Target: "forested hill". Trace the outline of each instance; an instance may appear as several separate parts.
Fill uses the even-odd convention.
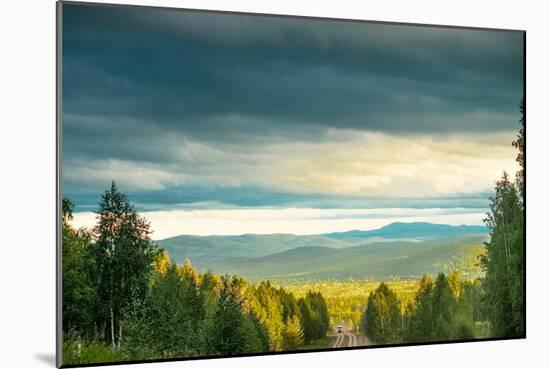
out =
[[[248,234],[233,236],[204,236],[182,235],[157,241],[158,245],[167,250],[173,259],[178,262],[182,262],[187,258],[199,263],[206,263],[215,262],[229,258],[244,257],[260,257],[282,252],[296,248],[312,246],[320,247],[343,248],[373,243],[402,241],[415,242],[430,240],[444,239],[458,236],[487,233],[487,227],[466,225],[456,226],[419,222],[407,223],[395,222],[378,229],[366,231],[356,230],[344,232],[314,235],[272,234]]]
[[[480,270],[474,265],[488,236],[486,227],[461,225],[457,226],[416,222],[418,223],[392,223],[379,229],[368,231],[354,231],[307,236],[284,234],[224,236],[194,236],[184,235],[159,241],[159,245],[166,250],[174,261],[182,263],[189,258],[199,270],[213,270],[220,273],[233,273],[253,279],[304,280],[333,278],[337,279],[358,278],[367,279],[374,278],[382,280],[416,278],[426,273],[457,268],[470,275],[476,275]]]
[[[193,260],[193,264],[205,265],[229,258],[248,257],[261,257],[301,247],[316,246],[335,248],[343,248],[351,245],[347,242],[323,236],[303,236],[288,234],[269,234],[265,235],[249,234],[234,236],[199,236],[183,235],[162,240],[156,242],[169,253],[171,258],[177,262],[181,263],[188,259]]]
[[[466,277],[477,277],[481,275],[478,258],[484,251],[483,242],[489,240],[485,234],[477,234],[444,239],[419,242],[407,242],[403,241],[376,243],[339,249],[323,247],[301,247],[275,254],[256,258],[248,258],[228,259],[222,262],[212,263],[210,267],[217,272],[242,275],[253,280],[267,279],[281,282],[325,280],[329,279],[346,280],[350,278],[376,280],[382,281],[399,279],[404,280],[421,278],[424,274],[435,274],[442,271],[447,272],[458,270]]]

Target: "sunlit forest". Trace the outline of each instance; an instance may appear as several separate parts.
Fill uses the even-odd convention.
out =
[[[361,280],[351,280],[345,281],[331,280],[307,283],[291,284],[284,287],[284,288],[298,297],[306,295],[309,291],[313,291],[321,293],[326,301],[331,320],[331,327],[339,323],[343,323],[352,330],[359,332],[361,319],[368,302],[369,296],[381,283],[375,281]],[[392,281],[385,283],[398,295],[404,311],[406,305],[413,302],[415,293],[419,286],[419,282],[415,280],[407,280],[405,281]]]

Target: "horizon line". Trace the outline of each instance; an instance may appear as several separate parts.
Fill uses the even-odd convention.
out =
[[[299,234],[283,232],[265,233],[253,233],[231,234],[221,234],[201,235],[185,233],[179,234],[177,235],[159,239],[151,239],[154,241],[161,241],[173,238],[186,236],[202,238],[211,237],[231,237],[254,236],[264,236],[287,235],[300,237],[301,236],[324,236],[336,234],[343,234],[353,232],[367,232],[380,230],[394,224],[425,224],[446,226],[454,228],[463,227],[475,227],[488,229],[487,225],[463,224],[459,224],[455,225],[446,223],[438,223],[418,221],[409,222],[395,221],[394,222],[390,222],[381,227],[366,229],[351,229],[343,231],[339,231],[322,233]]]

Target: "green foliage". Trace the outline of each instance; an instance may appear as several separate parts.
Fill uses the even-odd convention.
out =
[[[264,335],[260,334],[259,320],[255,319],[250,313],[246,312],[245,302],[242,290],[243,282],[235,277],[224,276],[221,280],[221,287],[219,295],[217,308],[215,312],[208,332],[209,350],[211,354],[228,355],[247,352],[259,352],[265,350],[265,342],[263,342]]]
[[[256,315],[252,312],[248,312],[245,316],[244,325],[242,330],[246,338],[246,342],[243,351],[249,353],[267,352],[271,349],[269,345],[270,339],[269,334],[265,326],[261,323]]]
[[[448,340],[453,338],[453,326],[452,326],[455,301],[454,293],[445,275],[441,273],[436,278],[431,298],[432,306],[432,316],[433,322],[432,329],[431,340]]]
[[[420,284],[413,303],[409,303],[407,307],[407,325],[404,334],[404,340],[408,342],[420,342],[432,340],[431,339],[433,328],[432,295],[433,297],[433,281],[431,277],[425,275],[420,282]]]
[[[128,201],[127,196],[119,191],[114,181],[111,188],[103,194],[97,215],[98,224],[93,231],[95,241],[90,247],[90,252],[94,262],[94,268],[91,274],[93,278],[92,282],[97,292],[95,305],[98,324],[102,329],[102,334],[112,345],[120,347],[122,327],[122,323],[127,305],[132,299],[144,299],[153,262],[158,254],[157,247],[150,240],[150,227],[148,222],[137,214],[134,206]],[[108,325],[110,334],[106,334],[105,329]]]
[[[525,250],[524,238],[525,234],[525,226],[524,222],[525,210],[524,198],[525,192],[525,103],[523,99],[520,106],[521,117],[520,121],[521,127],[516,139],[512,144],[518,151],[516,160],[520,168],[516,174],[515,184],[510,180],[506,171],[496,184],[494,197],[490,198],[490,210],[485,221],[490,231],[490,241],[486,244],[487,252],[481,259],[481,263],[486,275],[482,282],[483,294],[482,298],[484,310],[488,317],[492,335],[502,337],[520,337],[525,335],[525,282],[524,278],[525,266],[524,254]]]
[[[487,316],[483,308],[482,299],[483,292],[481,285],[481,279],[477,279],[469,281],[467,280],[462,282],[463,289],[465,298],[469,302],[472,307],[472,314],[474,322],[481,322],[487,320],[486,316]]]
[[[524,228],[523,205],[516,187],[509,179],[506,172],[500,181],[498,181],[495,190],[495,194],[490,203],[490,212],[487,217],[486,222],[491,231],[491,240],[487,244],[487,253],[481,259],[481,263],[486,273],[483,283],[484,294],[483,299],[491,325],[492,335],[504,337],[522,336],[525,331],[524,311],[525,307],[524,284],[524,279],[523,275],[525,266],[524,255]]]
[[[284,306],[281,302],[280,296],[276,288],[272,287],[269,282],[262,282],[256,287],[250,287],[248,291],[248,299],[251,309],[258,318],[261,323],[266,327],[268,333],[270,350],[279,351],[282,347],[282,334],[284,326],[283,315]]]
[[[210,272],[206,272],[200,277],[199,291],[201,298],[204,303],[204,309],[205,319],[207,320],[213,317],[214,314],[217,307],[217,303],[218,295],[221,284],[221,278],[217,275]]]
[[[307,345],[315,339],[326,337],[330,324],[330,319],[326,302],[322,295],[318,292],[309,291],[306,295],[298,300],[298,304],[300,312],[300,316],[303,333],[304,341]]]
[[[515,141],[512,142],[512,146],[516,148],[518,152],[516,159],[520,167],[519,171],[516,174],[516,183],[519,189],[522,199],[524,195],[525,177],[525,126],[526,122],[525,117],[525,101],[523,98],[520,104],[520,109],[521,117],[519,121],[521,126]]]
[[[69,221],[73,219],[73,213],[75,208],[75,204],[73,203],[71,199],[65,197],[65,198],[62,199],[62,218],[63,224],[65,224]]]
[[[285,285],[285,290],[298,297],[303,297],[310,291],[320,292],[326,301],[332,326],[337,324],[346,322],[350,329],[360,326],[360,321],[368,301],[369,294],[378,287],[379,282],[364,280],[355,280],[349,279],[345,281],[330,280],[302,283],[297,283]],[[399,299],[405,306],[413,301],[415,293],[418,287],[418,281],[414,280],[405,280],[403,281],[393,281],[385,282],[398,296]]]
[[[303,345],[298,348],[298,350],[307,350],[320,349],[324,349],[328,347],[330,347],[330,338],[331,337],[328,336],[324,337],[312,340],[311,342]]]
[[[144,345],[138,338],[143,337],[147,338],[146,346],[152,351],[160,354],[164,357],[178,357],[195,355],[199,353],[199,325],[204,316],[204,305],[194,280],[189,277],[178,272],[176,265],[172,265],[164,274],[157,276],[143,305],[144,313],[136,318],[143,321],[133,321],[137,328],[127,333],[129,346],[135,354]],[[131,342],[139,342],[139,345],[132,345]],[[131,310],[135,313],[136,309]]]
[[[369,295],[368,303],[365,312],[362,329],[371,340],[379,344],[393,343],[397,341],[401,322],[400,303],[396,294],[386,284],[381,283],[378,288]]]
[[[426,276],[421,280],[419,289],[415,297],[415,304],[408,306],[405,330],[403,335],[405,342],[447,341],[452,340],[475,338],[475,333],[472,306],[465,292],[465,284],[472,288],[470,282],[461,281],[458,273],[453,272],[448,279],[443,273],[439,273],[434,283],[430,277]]]
[[[279,288],[277,292],[279,296],[279,300],[283,308],[282,313],[282,318],[284,323],[286,323],[295,316],[299,316],[300,311],[298,305],[297,301],[294,295],[288,292],[283,288]]]
[[[300,318],[300,309],[296,300],[293,294],[289,293],[282,288],[276,288],[269,282],[262,282],[256,286],[249,286],[247,290],[247,299],[251,310],[265,329],[267,334],[270,350],[275,351],[279,351],[283,349],[293,349],[298,347],[303,344],[304,336]],[[318,300],[315,308],[319,309]],[[316,322],[311,322],[311,324],[316,324]]]
[[[65,198],[63,202],[62,245],[62,271],[63,275],[62,284],[62,291],[63,315],[62,319],[64,332],[72,332],[77,333],[91,332],[93,325],[93,313],[91,306],[95,296],[95,291],[92,287],[88,277],[88,273],[91,268],[91,261],[88,255],[88,247],[90,240],[90,234],[85,230],[74,230],[68,222],[72,217],[72,212],[74,209],[74,205],[70,200]]]
[[[330,326],[330,318],[327,305],[325,300],[321,293],[317,292],[310,292],[305,297],[306,301],[309,300],[309,303],[314,312],[318,315],[318,323],[316,326],[317,333],[315,338],[320,338],[325,337]]]
[[[164,250],[161,252],[155,257],[154,262],[154,271],[159,272],[157,273],[164,274],[172,265],[172,261],[171,261],[168,253]]]
[[[78,340],[66,340],[63,344],[63,360],[64,364],[77,364],[100,363],[124,361],[128,360],[128,357],[122,352],[114,352],[111,347],[103,343],[82,341]]]
[[[282,335],[282,343],[283,349],[288,350],[297,349],[303,345],[304,341],[304,337],[302,328],[300,320],[298,315],[294,315],[287,320],[284,327]]]

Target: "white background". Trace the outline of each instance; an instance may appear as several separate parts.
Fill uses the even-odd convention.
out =
[[[0,8],[0,86],[2,95],[0,101],[0,152],[1,164],[0,191],[1,246],[0,284],[0,368],[37,368],[54,366],[55,337],[55,4],[53,0],[2,1]],[[548,365],[548,286],[546,279],[550,256],[548,237],[548,198],[549,122],[548,106],[549,66],[549,13],[544,7],[544,1],[392,1],[307,1],[265,0],[137,1],[133,4],[166,5],[181,7],[314,16],[521,29],[527,29],[528,183],[528,300],[527,340],[428,346],[292,355],[135,365],[130,367],[187,368],[264,368],[299,367],[334,368],[340,366],[430,368],[468,368],[489,367],[512,368]]]

